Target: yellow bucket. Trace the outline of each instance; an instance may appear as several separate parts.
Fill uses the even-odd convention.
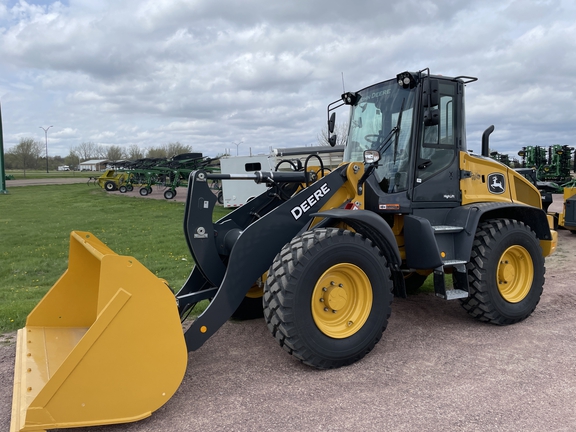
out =
[[[68,269],[29,315],[24,328],[18,331],[11,427],[11,432],[28,431],[130,422],[147,417],[169,400],[181,383],[185,372],[188,355],[174,295],[164,282],[153,274],[134,258],[116,254],[90,233],[75,231],[71,235]]]

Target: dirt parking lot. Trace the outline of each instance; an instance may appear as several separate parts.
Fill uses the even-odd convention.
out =
[[[182,385],[171,400],[148,419],[130,424],[66,430],[101,432],[140,431],[348,431],[576,431],[576,320],[575,257],[576,235],[559,230],[559,249],[547,262],[546,283],[541,301],[531,317],[516,325],[501,327],[480,323],[467,315],[457,301],[447,302],[427,293],[394,300],[390,323],[381,341],[367,357],[354,365],[336,370],[316,371],[300,364],[278,347],[261,320],[246,322],[229,322],[199,350],[189,354],[189,366]],[[9,426],[15,345],[4,338],[0,352],[0,430],[8,430]]]

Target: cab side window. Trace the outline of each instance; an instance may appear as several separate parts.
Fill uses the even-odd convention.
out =
[[[456,126],[454,121],[455,115],[455,86],[442,84],[440,86],[440,102],[438,106],[439,114],[439,124],[431,126],[424,126],[418,164],[418,177],[420,182],[434,175],[450,165],[455,155],[455,130]]]

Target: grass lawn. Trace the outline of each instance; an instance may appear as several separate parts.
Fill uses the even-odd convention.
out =
[[[118,254],[133,256],[159,277],[166,279],[174,291],[179,289],[191,271],[193,264],[183,233],[184,204],[165,200],[146,199],[107,194],[103,189],[88,187],[84,184],[67,185],[31,186],[11,188],[9,194],[0,196],[0,333],[24,327],[26,316],[67,268],[69,238],[71,230],[90,231]],[[216,207],[215,217],[219,218],[229,211]]]

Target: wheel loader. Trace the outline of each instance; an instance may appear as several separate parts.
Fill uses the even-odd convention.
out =
[[[343,164],[330,172],[313,154],[301,166],[288,161],[279,163],[276,171],[239,174],[216,174],[197,169],[190,175],[184,219],[184,235],[196,265],[175,297],[165,281],[156,277],[133,257],[117,255],[89,232],[71,232],[69,268],[30,314],[25,327],[18,332],[11,431],[28,431],[129,422],[145,418],[169,400],[182,381],[190,351],[198,350],[230,317],[247,318],[263,315],[269,331],[283,349],[303,363],[319,369],[335,368],[355,363],[371,351],[386,329],[394,296],[403,297],[420,286],[427,277],[433,279],[435,295],[441,299],[459,301],[470,315],[489,324],[508,325],[527,319],[538,304],[544,286],[544,260],[556,248],[557,236],[551,218],[542,210],[540,192],[521,175],[488,157],[490,126],[483,135],[481,155],[467,150],[464,111],[464,89],[477,78],[433,75],[428,68],[417,72],[402,72],[394,78],[344,95],[328,107],[328,128],[333,134],[336,108],[349,109],[349,128]],[[243,179],[268,185],[267,191],[214,223],[211,214],[217,200],[208,182],[223,179]],[[181,324],[200,300],[210,300],[208,308],[183,331]]]

